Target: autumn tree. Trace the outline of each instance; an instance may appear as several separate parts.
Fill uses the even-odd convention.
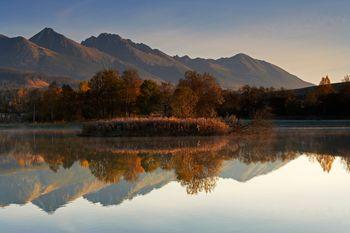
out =
[[[83,81],[79,83],[79,85],[78,90],[74,92],[76,92],[76,103],[77,111],[76,113],[78,118],[82,119],[85,118],[89,118],[90,114],[90,110],[92,110],[94,113],[96,110],[91,109],[89,98],[91,96],[89,92],[90,90],[90,86],[88,81]]]
[[[302,104],[295,94],[294,91],[282,89],[278,90],[271,89],[269,88],[270,89],[265,89],[266,93],[262,96],[265,96],[266,100],[262,101],[263,109],[269,108],[273,111],[271,113],[274,115],[282,116],[286,116],[290,115],[291,116],[299,114],[299,110],[297,109],[300,109]]]
[[[83,81],[79,83],[79,92],[81,93],[85,93],[89,91],[91,89],[88,81]]]
[[[116,110],[119,104],[120,97],[120,93],[122,82],[119,76],[118,71],[114,70],[105,70],[100,72],[99,72],[93,76],[89,83],[88,87],[84,86],[81,86],[82,91],[88,89],[87,93],[87,98],[89,98],[89,101],[87,101],[90,106],[89,110],[96,113],[91,115],[100,118],[112,117],[116,114]]]
[[[159,88],[160,90],[160,97],[161,111],[163,116],[170,116],[171,114],[171,104],[172,96],[174,92],[174,87],[171,83],[163,82],[162,82]]]
[[[34,89],[27,93],[27,101],[25,105],[26,110],[25,110],[27,114],[27,118],[33,122],[35,122],[40,119],[40,115],[42,115],[41,110],[42,95],[42,91],[39,89]]]
[[[139,76],[137,71],[135,70],[130,69],[123,72],[123,74],[121,78],[121,90],[120,88],[121,102],[122,108],[123,108],[126,115],[129,116],[135,111],[136,107],[136,103],[137,99],[140,94],[140,87],[142,83],[142,81]]]
[[[235,116],[239,116],[240,110],[240,96],[238,92],[230,90],[224,90],[223,93],[223,103],[220,107],[219,109],[219,113],[220,115],[225,117],[235,115]]]
[[[327,95],[333,93],[334,93],[334,88],[332,87],[330,78],[329,78],[327,74],[324,78],[323,76],[322,78],[319,85],[317,89],[318,93],[321,97],[323,95]]]
[[[0,93],[0,113],[8,113],[9,111],[9,103],[13,97],[11,96],[9,91],[8,90],[6,91],[2,90]]]
[[[25,111],[25,107],[27,99],[28,92],[29,91],[23,88],[18,89],[16,92],[12,98],[13,99],[9,101],[9,105],[10,104],[13,111],[17,113],[20,113]]]
[[[62,119],[68,121],[76,119],[78,117],[77,114],[78,110],[77,101],[77,93],[68,85],[63,85],[59,100],[59,107],[61,110],[61,115]]]
[[[172,114],[177,117],[181,117],[184,118],[189,117],[193,117],[195,114],[195,108],[198,102],[198,98],[195,92],[189,87],[184,86],[182,87],[177,87],[173,95],[171,102]]]
[[[240,111],[240,115],[244,116],[245,117],[253,117],[257,111],[258,111],[266,107],[267,92],[268,92],[265,88],[261,88],[251,87],[247,85],[245,86],[244,86],[239,89],[240,97],[240,107],[241,105]]]
[[[43,119],[47,121],[53,121],[57,120],[57,118],[60,112],[59,105],[59,97],[62,90],[57,84],[58,83],[54,82],[50,84],[48,88],[44,91],[42,101],[42,107],[40,111],[43,115]]]
[[[137,100],[137,104],[141,114],[144,115],[149,115],[152,113],[159,112],[161,109],[161,94],[159,85],[154,81],[150,80],[144,80],[140,88],[140,94]]]
[[[222,89],[220,87],[216,82],[216,81],[212,75],[206,73],[200,74],[194,71],[187,71],[185,74],[185,78],[180,80],[177,88],[187,88],[191,89],[195,96],[197,100],[196,104],[194,108],[194,112],[195,116],[202,117],[213,117],[217,115],[216,109],[219,105],[223,103]]]
[[[222,104],[223,102],[222,90],[218,84],[216,82],[215,78],[208,74],[203,74],[202,77],[202,82],[201,89],[197,90],[198,96],[199,96],[199,100],[196,107],[196,111],[198,116],[213,117],[217,116],[217,110],[218,106]]]
[[[207,193],[212,191],[216,185],[217,177],[222,167],[223,161],[224,159],[214,151],[209,151],[204,154],[202,153],[189,153],[177,154],[172,157],[172,162],[175,173],[177,178],[181,184],[186,187],[187,193],[193,195],[203,191]]]

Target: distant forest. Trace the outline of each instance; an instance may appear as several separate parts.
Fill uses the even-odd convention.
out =
[[[188,71],[176,86],[169,83],[161,83],[151,80],[142,80],[136,70],[126,70],[121,74],[116,70],[104,70],[97,73],[88,81],[82,81],[77,89],[67,85],[58,85],[54,82],[45,88],[8,90],[0,92],[0,113],[4,122],[9,115],[24,121],[44,122],[67,121],[76,121],[92,119],[106,119],[115,117],[146,116],[173,116],[182,118],[195,117],[223,117],[234,116],[239,119],[259,117],[264,118],[311,119],[344,119],[350,117],[350,76],[345,77],[343,83],[334,88],[328,76],[322,78],[319,86],[304,89],[290,90],[245,86],[237,90],[225,90],[220,87],[213,76],[207,73],[201,74],[194,71]]]

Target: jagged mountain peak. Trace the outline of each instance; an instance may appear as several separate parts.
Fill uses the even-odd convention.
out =
[[[38,34],[44,34],[59,35],[63,35],[58,33],[55,31],[55,30],[49,27],[45,27],[45,28],[41,30]]]
[[[118,39],[122,40],[123,39],[120,35],[111,33],[103,33],[99,34],[97,38],[107,38],[114,39]]]
[[[95,41],[107,41],[117,43],[133,43],[131,40],[122,38],[120,35],[111,33],[101,33],[96,37],[97,36],[92,36],[88,38],[81,42],[82,46],[83,45],[90,42]]]
[[[252,57],[244,53],[239,53],[235,55],[230,58],[243,59],[254,59]]]
[[[202,62],[206,63],[208,62],[215,61],[214,59],[204,58],[199,57],[195,57],[191,58],[190,56],[186,55],[181,56],[175,55],[173,58],[179,61],[190,62],[199,62],[203,63]]]
[[[49,27],[45,27],[42,31],[42,32],[51,33],[58,33],[54,31],[55,30]]]
[[[40,46],[51,50],[61,54],[82,59],[86,59],[95,62],[100,62],[101,60],[110,62],[114,59],[96,49],[86,47],[77,42],[74,41],[55,31],[51,28],[45,28],[42,30],[31,38],[30,37],[30,41]]]
[[[69,49],[73,49],[75,47],[79,48],[80,44],[74,41],[55,31],[51,28],[45,28],[39,32],[29,39],[32,42],[42,47],[58,52],[64,53],[68,51]]]
[[[223,62],[231,61],[232,62],[254,62],[259,61],[259,60],[252,57],[244,53],[239,53],[229,57],[223,57],[216,60],[216,61],[220,63]]]
[[[53,29],[49,28],[45,28],[39,32],[29,39],[32,42],[40,46],[54,51],[60,53],[71,55],[76,55],[79,51],[77,50],[82,49],[79,44],[74,41],[67,38],[61,34],[54,31]]]
[[[58,33],[51,28],[50,28],[47,27],[42,30],[29,39],[31,41],[37,44],[44,44],[44,46],[46,41],[46,44],[64,40],[68,40],[66,41],[70,40],[63,35],[59,33]]]
[[[126,39],[117,34],[107,33],[102,33],[97,36],[98,37],[92,36],[85,40],[80,43],[83,45],[89,47],[94,47],[99,43],[107,43],[111,46],[116,46],[128,48],[129,50],[135,48],[147,53],[160,53],[162,52],[156,49],[153,49],[147,45],[143,43],[136,43],[129,39]]]

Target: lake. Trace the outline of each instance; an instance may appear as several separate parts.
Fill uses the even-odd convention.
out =
[[[73,232],[96,233],[112,232],[129,233],[160,232],[164,233],[201,232],[277,233],[316,232],[350,232],[350,204],[347,200],[350,196],[350,127],[321,127],[307,128],[298,127],[288,128],[277,128],[261,133],[242,136],[163,138],[84,138],[76,136],[78,130],[62,129],[0,129],[0,233],[20,232],[39,233]]]

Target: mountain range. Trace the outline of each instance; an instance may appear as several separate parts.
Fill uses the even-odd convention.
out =
[[[39,73],[47,76],[60,77],[75,80],[86,80],[92,77],[99,69],[112,68],[122,71],[129,68],[136,69],[142,78],[170,82],[176,84],[178,80],[184,77],[184,73],[189,70],[195,70],[201,73],[206,72],[212,74],[223,88],[231,88],[236,89],[244,85],[258,86],[293,89],[311,86],[312,84],[304,81],[279,67],[264,61],[256,59],[241,53],[228,58],[212,59],[197,58],[193,59],[188,56],[171,56],[157,49],[153,49],[145,44],[137,43],[114,34],[102,33],[98,37],[93,36],[79,43],[68,38],[47,27],[29,39],[22,37],[16,37],[10,38],[0,34],[0,67],[15,70],[20,73]],[[4,78],[0,72],[0,83]]]

